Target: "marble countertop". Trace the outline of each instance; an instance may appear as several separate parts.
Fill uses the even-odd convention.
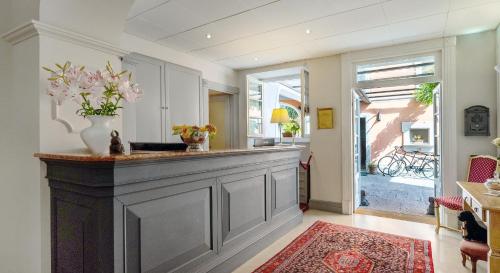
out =
[[[217,150],[197,152],[175,151],[135,151],[130,154],[120,155],[106,155],[102,156],[82,153],[35,153],[34,156],[39,158],[43,161],[48,160],[69,161],[86,162],[114,162],[131,161],[150,160],[173,159],[196,158],[241,155],[258,153],[279,152],[298,150],[303,149],[303,146],[295,145],[281,145],[277,146],[242,149],[237,149]]]

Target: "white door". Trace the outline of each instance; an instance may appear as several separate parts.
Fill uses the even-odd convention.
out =
[[[201,74],[200,72],[176,65],[172,64],[166,64],[166,104],[168,105],[167,118],[168,122],[167,122],[165,142],[181,142],[180,137],[171,133],[171,127],[175,125],[201,125],[202,119],[202,95]]]
[[[438,85],[433,92],[433,112],[434,122],[433,126],[434,126],[433,130],[434,134],[434,153],[436,160],[434,166],[434,193],[436,197],[441,196],[442,192],[441,173],[441,160],[440,162],[441,156],[441,108],[442,105],[441,100],[441,85]]]
[[[359,206],[360,202],[360,189],[359,185],[361,166],[360,145],[361,141],[360,132],[360,99],[356,92],[352,92],[353,114],[353,120],[354,124],[353,129],[353,159],[354,167],[353,165],[354,176],[354,180],[353,178],[354,183],[353,187],[354,197],[354,204],[355,210]]]

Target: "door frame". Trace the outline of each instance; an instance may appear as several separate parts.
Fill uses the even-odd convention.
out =
[[[215,82],[203,78],[202,83],[202,99],[203,103],[202,104],[204,108],[202,112],[203,114],[203,124],[209,123],[209,90],[214,90],[230,95],[229,104],[229,132],[230,148],[234,149],[239,147],[239,95],[240,91],[238,87],[231,86]]]
[[[372,49],[355,52],[347,53],[341,55],[341,63],[342,79],[341,84],[342,122],[342,214],[352,214],[354,211],[354,176],[353,161],[354,159],[353,148],[352,90],[354,86],[355,80],[354,74],[355,70],[355,63],[386,58],[408,55],[434,52],[439,51],[441,58],[441,73],[442,95],[441,93],[442,104],[441,129],[443,133],[442,138],[448,141],[441,141],[442,155],[441,159],[442,185],[443,194],[448,195],[454,195],[458,190],[455,183],[457,178],[457,159],[456,113],[456,37],[452,37],[442,38],[425,41]]]

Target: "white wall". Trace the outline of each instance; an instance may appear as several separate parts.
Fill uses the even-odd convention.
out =
[[[478,154],[496,155],[496,148],[491,144],[491,140],[496,137],[497,127],[497,117],[496,74],[494,68],[496,61],[496,34],[494,30],[480,33],[461,36],[457,36],[456,59],[457,82],[456,87],[457,135],[457,153],[458,167],[457,171],[458,179],[466,179],[467,166],[469,155]],[[464,109],[474,105],[482,105],[490,108],[490,127],[491,137],[471,136],[464,136]]]
[[[310,98],[311,120],[310,149],[314,154],[311,172],[311,198],[314,200],[328,201],[338,203],[342,201],[341,191],[342,187],[341,165],[341,129],[339,125],[341,118],[341,99],[340,94],[341,86],[340,55],[334,56],[312,59],[278,65],[240,71],[239,74],[241,96],[240,97],[240,109],[247,109],[246,108],[246,75],[261,72],[299,66],[305,66],[310,73]],[[317,130],[317,122],[316,109],[322,107],[332,107],[336,109],[335,128],[327,130]],[[240,143],[247,143],[246,120],[246,110],[240,111]],[[302,158],[307,159],[308,154],[307,149]]]
[[[500,66],[500,25],[499,25],[496,30],[496,64]],[[497,72],[497,107],[500,107],[500,72]],[[500,136],[500,111],[497,111],[497,136]],[[497,156],[499,154],[498,150],[497,152]]]
[[[169,62],[201,71],[204,79],[214,82],[231,86],[237,86],[237,74],[234,70],[227,67],[216,64],[194,56],[174,50],[146,40],[124,33],[123,33],[121,37],[120,47],[131,52],[135,52]]]

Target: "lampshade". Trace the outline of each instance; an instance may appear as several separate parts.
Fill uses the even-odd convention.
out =
[[[283,108],[277,108],[273,109],[271,120],[271,123],[286,123],[290,121],[287,110]]]
[[[500,73],[500,64],[495,66],[495,70],[499,73]]]

